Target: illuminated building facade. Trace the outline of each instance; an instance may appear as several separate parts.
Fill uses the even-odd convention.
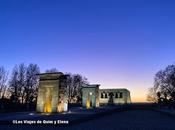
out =
[[[40,78],[39,83],[38,93],[37,104],[37,112],[46,113],[64,112],[68,110],[68,95],[66,82],[67,80],[67,76],[60,72],[55,72],[57,73],[47,73],[39,74]],[[126,89],[99,89],[100,85],[96,84],[92,84],[94,85],[86,85],[82,87],[82,106],[87,108],[87,109],[95,107],[99,107],[100,105],[113,104],[124,104],[131,103],[130,92]]]
[[[90,85],[84,86],[82,88],[82,106],[87,108],[88,109],[92,107],[98,107],[99,105],[99,86],[101,85],[95,84],[94,85]]]
[[[99,86],[101,85],[96,85],[96,84],[94,85],[89,85],[83,86],[82,91],[82,106],[87,108],[88,109],[94,107],[98,107],[100,105],[117,104],[126,104],[131,103],[130,92],[126,89],[99,89]]]
[[[101,105],[110,104],[126,104],[131,103],[131,99],[129,90],[125,89],[121,89],[117,88],[118,89],[100,89],[99,92],[100,93],[99,96],[99,100]]]
[[[68,99],[67,92],[67,88],[66,84],[67,76],[60,72],[55,72],[57,73],[47,73],[39,74],[40,78],[38,91],[37,106],[37,112],[52,113],[56,112],[60,112],[67,111],[68,104],[67,97]]]

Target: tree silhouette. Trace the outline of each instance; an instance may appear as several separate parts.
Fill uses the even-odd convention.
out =
[[[175,103],[175,65],[173,64],[174,65],[169,65],[163,70],[158,71],[155,76],[154,81],[154,86],[150,89],[153,91],[149,91],[148,98],[149,96],[149,100],[152,95],[152,99],[154,99],[159,103],[168,104],[172,104],[169,102],[171,102]]]
[[[7,84],[7,79],[8,73],[2,65],[0,68],[0,99],[4,97],[7,89],[7,85],[6,82]]]
[[[44,72],[49,73],[60,72],[55,68],[50,68],[52,69],[48,69]]]

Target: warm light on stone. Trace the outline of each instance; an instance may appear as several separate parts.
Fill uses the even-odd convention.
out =
[[[46,73],[40,74],[40,78],[38,91],[37,106],[37,112],[42,112],[46,113],[59,112],[67,111],[68,106],[67,101],[67,93],[66,88],[67,88],[66,84],[67,76],[60,72],[55,72],[57,73]]]
[[[93,107],[97,107],[99,106],[98,101],[99,103],[99,85],[97,84],[93,84],[95,85],[91,85],[83,86],[82,91],[82,106],[88,109],[92,107],[93,109]]]
[[[64,103],[64,112],[68,111],[68,103]]]
[[[90,102],[89,98],[86,102],[86,108],[89,109],[90,109],[91,105],[90,107]]]
[[[82,87],[82,106],[88,109],[91,107],[99,107],[100,105],[115,104],[127,104],[131,103],[130,91],[124,88],[120,89],[119,88],[109,89],[99,89],[99,86],[101,86],[97,84],[94,84],[90,85],[86,85]]]
[[[45,104],[44,111],[46,113],[51,113],[52,111],[51,106],[51,102],[49,101]]]
[[[57,108],[58,113],[59,112],[63,112],[64,110],[64,104],[63,103],[59,103],[58,107]]]

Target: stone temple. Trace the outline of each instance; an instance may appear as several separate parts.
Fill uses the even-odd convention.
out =
[[[67,76],[60,72],[56,73],[47,73],[39,74],[40,78],[38,91],[37,106],[37,112],[43,112],[47,113],[56,112],[60,112],[67,111],[68,104],[67,99],[68,98],[67,93],[67,89],[66,84]]]
[[[66,81],[67,83],[67,76],[60,72],[57,72],[53,73],[47,73],[39,74],[40,78],[39,83],[38,93],[37,104],[37,112],[46,113],[64,112],[68,110],[68,91]],[[121,104],[126,104],[131,103],[130,92],[126,89],[99,89],[100,85],[96,84],[91,84],[93,85],[83,85],[81,90],[82,92],[82,107],[84,107],[88,109],[91,108],[98,107],[101,105]]]
[[[99,86],[101,85],[95,84],[93,85],[87,85],[82,88],[82,106],[88,108],[97,107],[101,105],[123,104],[127,104],[131,103],[130,92],[126,89],[99,89]]]

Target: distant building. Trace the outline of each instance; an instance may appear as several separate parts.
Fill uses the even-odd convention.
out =
[[[101,105],[106,104],[124,104],[131,103],[130,93],[127,89],[123,89],[117,88],[115,89],[100,89],[99,92],[100,93],[99,96],[99,102]]]
[[[89,108],[92,107],[98,107],[99,105],[99,86],[101,85],[95,84],[93,85],[87,85],[82,87],[82,106],[85,107]]]
[[[118,89],[120,88],[112,89],[99,89],[99,86],[101,85],[95,84],[91,85],[89,85],[83,86],[82,91],[82,106],[88,108],[93,107],[97,107],[101,105],[114,104],[126,104],[131,103],[130,92],[126,89]]]

